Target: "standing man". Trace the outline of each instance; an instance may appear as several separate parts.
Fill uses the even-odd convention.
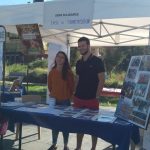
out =
[[[82,57],[81,59],[77,61],[76,68],[76,74],[77,74],[75,86],[74,105],[74,107],[79,108],[86,108],[98,110],[99,108],[99,102],[97,98],[99,98],[101,92],[104,84],[104,73],[105,71],[103,63],[101,59],[93,55],[92,54],[90,48],[90,43],[89,39],[85,37],[81,37],[78,41],[78,48]],[[84,134],[77,134],[77,145],[76,150],[81,150],[82,141]],[[97,141],[97,137],[93,136],[92,137],[92,146],[91,150],[95,150],[96,148]]]

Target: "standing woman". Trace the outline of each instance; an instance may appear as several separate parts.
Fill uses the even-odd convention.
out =
[[[49,71],[48,80],[48,86],[50,97],[54,97],[56,100],[56,105],[62,105],[69,106],[70,104],[70,100],[73,94],[74,84],[74,77],[69,64],[67,56],[63,51],[59,51],[56,55],[54,65],[50,72]],[[56,150],[57,148],[56,143],[57,145],[57,140],[59,132],[60,131],[54,130],[52,130],[52,146],[47,150]],[[64,140],[64,150],[69,150],[68,145],[67,147],[68,142],[69,134],[68,132],[62,132]]]

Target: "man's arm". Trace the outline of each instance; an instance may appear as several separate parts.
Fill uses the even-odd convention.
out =
[[[99,82],[96,95],[97,98],[100,97],[100,92],[101,94],[105,81],[105,76],[104,72],[100,73],[98,75]]]

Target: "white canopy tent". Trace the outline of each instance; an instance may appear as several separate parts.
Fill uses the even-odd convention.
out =
[[[84,36],[88,36],[91,41],[91,46],[128,46],[149,45],[150,30],[150,12],[149,14],[150,6],[150,1],[146,0],[140,1],[142,0],[114,0],[116,1],[108,0],[95,0],[94,5],[94,11],[92,27],[89,29],[75,29],[65,30],[47,29],[43,29],[44,3],[41,2],[37,3],[20,5],[0,6],[0,25],[5,25],[7,32],[17,33],[15,25],[20,24],[27,24],[38,23],[40,27],[40,31],[43,39],[43,41],[49,42],[58,41],[62,42],[71,46],[76,46],[76,43],[79,37]],[[45,6],[48,3],[53,3],[56,1],[70,1],[68,0],[54,0],[49,2],[45,2]]]

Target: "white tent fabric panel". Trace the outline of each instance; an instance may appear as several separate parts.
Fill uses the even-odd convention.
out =
[[[8,25],[25,24],[30,24],[34,23],[43,24],[43,8],[44,4],[42,3],[34,3],[32,4],[15,5],[1,6],[0,7],[0,25]]]
[[[150,1],[148,0],[95,0],[95,4],[94,19],[106,19],[123,18],[128,18],[145,17],[149,17],[150,15],[149,11],[150,9]]]
[[[42,27],[43,23],[43,15],[44,3],[41,2],[37,3],[20,5],[6,6],[0,6],[0,25],[5,25],[7,32],[17,33],[16,29],[14,25],[19,24],[27,24],[38,23],[40,28],[41,36],[42,34],[43,41],[50,42],[61,41],[62,43],[66,43],[72,46],[76,46],[78,38],[82,36],[88,36],[91,41],[91,46],[126,46],[147,45],[149,44],[150,12],[149,14],[150,6],[150,1],[146,0],[140,1],[142,0],[114,0],[116,1],[108,0],[95,0],[94,8],[94,18],[92,27],[89,29],[81,29],[63,30],[45,29]],[[56,0],[59,1],[69,1],[67,0]],[[51,3],[56,1],[52,0]],[[69,38],[69,43],[67,42]]]
[[[106,19],[123,18],[129,18],[144,17],[148,17],[150,16],[149,12],[150,8],[150,1],[148,0],[95,0],[94,3],[94,12],[93,19]],[[51,0],[51,2],[60,1],[72,1],[70,0]],[[71,0],[73,1],[75,0]]]
[[[91,39],[91,45],[94,46],[129,46],[148,45],[149,43],[149,36],[150,18],[146,17],[148,18],[134,18],[114,19],[94,20],[93,21],[93,25],[91,29],[84,29],[64,30],[47,30],[50,31],[44,34],[43,35],[43,40],[47,41],[55,35],[55,37],[62,38],[63,40],[63,37],[68,36],[69,38],[69,42],[71,46],[76,46],[78,38],[82,36],[85,36]]]

